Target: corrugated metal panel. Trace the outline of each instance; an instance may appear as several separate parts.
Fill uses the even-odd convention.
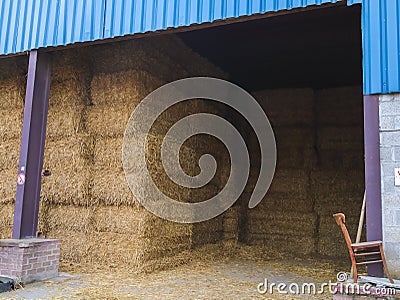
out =
[[[11,54],[44,47],[65,45],[73,43],[90,41],[132,34],[178,27],[249,15],[316,5],[321,5],[325,3],[335,3],[342,0],[83,0],[0,0],[0,54]]]
[[[362,4],[362,1],[364,0],[347,0],[347,4],[350,6],[356,4]]]
[[[363,27],[363,43],[364,75],[364,94],[374,94],[400,92],[400,0],[364,0],[363,5]]]

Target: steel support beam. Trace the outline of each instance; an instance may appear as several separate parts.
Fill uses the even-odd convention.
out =
[[[49,54],[41,53],[37,51],[31,51],[29,55],[29,62],[22,133],[20,149],[20,157],[18,169],[18,175],[12,237],[18,239],[36,237],[40,199],[41,179],[46,131],[51,71],[51,63]]]
[[[366,95],[364,98],[364,133],[365,155],[365,174],[366,196],[366,223],[367,227],[366,231],[367,235],[367,241],[382,240],[382,214],[381,191],[380,153],[379,124],[379,97]],[[369,275],[374,276],[383,277],[383,269],[381,264],[372,264],[368,266],[368,271]]]

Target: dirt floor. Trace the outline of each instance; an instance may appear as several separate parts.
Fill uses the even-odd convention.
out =
[[[257,286],[266,279],[271,283],[297,283],[300,288],[303,283],[315,283],[318,289],[320,283],[332,281],[336,283],[336,274],[341,271],[347,271],[347,264],[319,259],[304,258],[300,259],[296,258],[270,257],[261,249],[245,246],[238,247],[232,246],[236,250],[216,248],[218,246],[210,246],[192,253],[191,263],[180,265],[173,269],[144,274],[135,274],[129,270],[97,271],[89,273],[88,269],[74,267],[74,272],[62,273],[58,278],[44,282],[30,284],[16,291],[0,295],[0,299],[333,299],[327,288],[323,294],[311,295],[279,294],[276,288],[270,293],[260,294],[257,290]],[[62,266],[63,271],[72,266]],[[221,255],[223,251],[227,251],[227,255]]]

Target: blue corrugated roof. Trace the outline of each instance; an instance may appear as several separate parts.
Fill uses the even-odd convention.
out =
[[[330,3],[335,3],[341,0],[84,0],[0,0],[0,55],[13,54],[50,46],[58,46],[81,42],[93,41],[97,40],[185,26],[250,15]],[[400,92],[400,0],[347,0],[348,5],[363,3],[363,28],[364,90],[365,94]]]
[[[363,31],[364,89],[364,94],[374,94],[400,92],[400,0],[364,0],[362,12]]]
[[[328,3],[335,3],[342,0],[139,0],[8,0],[0,0],[0,54],[12,54],[45,47],[66,45],[71,43],[92,41],[126,35],[186,26],[230,18],[303,7]]]

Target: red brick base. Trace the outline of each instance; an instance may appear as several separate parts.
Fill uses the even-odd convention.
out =
[[[60,256],[60,247],[61,243],[59,240],[37,239],[23,239],[19,240],[9,239],[0,240],[0,276],[4,276],[13,278],[25,283],[44,280],[58,276],[58,272]]]

